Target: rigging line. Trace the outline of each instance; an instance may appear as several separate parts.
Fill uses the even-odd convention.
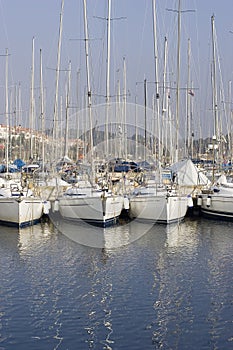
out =
[[[199,47],[200,49],[199,45],[197,44],[197,49],[196,47],[197,53],[197,61],[198,65],[197,63],[198,73],[197,71],[198,83],[199,83],[198,86],[200,86],[200,75],[201,77],[200,70],[200,52]],[[196,10],[195,17],[195,26],[196,40],[198,44],[199,43],[200,42],[199,37],[199,28],[197,18],[197,12]],[[195,0],[195,8],[197,8],[197,0]],[[196,65],[194,65],[194,68],[196,68]],[[192,53],[191,51],[191,54],[193,57]]]
[[[6,16],[4,16],[4,12],[5,12],[3,7],[3,3],[4,2],[0,1],[1,13],[1,25],[3,26],[7,41],[9,44],[9,37],[6,24],[5,20]]]
[[[121,61],[122,57],[120,54],[119,46],[118,43],[120,42],[117,38],[117,33],[120,32],[116,30],[116,26],[114,25],[112,25],[112,45],[111,43],[112,49],[112,64],[113,70],[112,79],[112,83],[111,85],[115,87],[117,83],[117,74],[119,73],[119,69],[117,69],[119,66],[119,61]],[[116,12],[115,6],[112,6],[112,11],[113,17],[111,17],[115,20],[116,19],[125,19],[128,17],[115,17],[115,10]]]
[[[226,113],[226,106],[224,101],[226,100],[225,97],[225,93],[223,81],[222,74],[222,72],[220,60],[220,56],[218,44],[217,33],[215,29],[215,39],[216,43],[217,59],[219,72],[220,78],[219,77],[220,83],[220,87],[222,99],[221,103],[223,103],[223,107],[224,117],[226,124],[227,130],[229,130],[229,124],[228,119]],[[221,120],[221,124],[222,126],[222,122]]]
[[[195,17],[195,32],[196,34],[195,39],[197,44],[196,45],[196,49],[197,55],[195,59],[193,53],[192,47],[191,50],[191,63],[194,76],[197,83],[198,88],[199,87],[201,86],[200,81],[200,57],[199,44],[198,46],[199,40],[199,35],[197,21],[197,12],[196,10]],[[199,132],[199,130],[198,126],[200,123],[200,114],[201,116],[200,107],[200,102],[199,96],[200,96],[199,92],[198,92],[193,112],[194,113],[196,117],[192,119],[192,125],[191,125],[194,132],[195,136],[198,136]],[[197,8],[196,0],[195,1],[195,8]],[[197,64],[194,64],[196,60]]]
[[[11,47],[10,41],[9,38],[7,27],[5,20],[6,16],[3,14],[7,11],[4,11],[3,5],[3,1],[0,1],[0,6],[1,22],[1,26],[3,27],[5,34],[7,43],[7,47]],[[9,66],[9,72],[8,72],[12,81],[14,81],[13,77],[13,73],[10,64]]]
[[[140,79],[139,74],[139,70],[142,65],[143,48],[144,39],[143,41],[145,30],[145,25],[147,21],[147,16],[149,3],[147,0],[144,14],[144,18],[142,32],[140,46],[139,54],[138,65],[136,77],[136,80],[139,81]]]
[[[126,19],[126,17],[121,16],[123,17],[118,17],[110,18],[111,22],[113,20],[119,20]],[[98,19],[107,20],[107,18],[106,17],[94,16],[93,17]]]
[[[211,98],[211,66],[210,61],[211,63],[212,49],[210,44],[211,38],[211,31],[209,31],[208,46],[208,55],[207,59],[208,65],[208,69],[205,70],[205,82],[204,86],[208,88],[205,88],[205,91],[201,91],[203,90],[203,84],[200,84],[200,96],[204,96],[205,93],[205,99],[201,101],[202,106],[201,107],[201,111],[205,113],[209,110],[209,106]],[[210,131],[212,127],[212,118],[208,117],[210,118],[201,118],[200,122],[202,127],[202,130],[208,130],[208,134],[212,134],[212,131]]]
[[[96,91],[102,91],[103,81],[103,77],[105,72],[104,68],[106,63],[105,60],[105,49],[106,41],[105,43],[106,31],[107,27],[105,21],[101,21],[100,33],[101,41],[101,49],[97,49],[97,55],[95,52],[95,60],[93,60],[93,50],[90,49],[91,59],[91,66],[92,68],[91,73],[93,80],[93,90]],[[106,1],[103,10],[105,14],[107,11],[107,6]],[[92,13],[96,13],[98,8],[96,5]],[[97,19],[97,17],[101,17],[102,16],[98,16],[92,15],[93,18]],[[95,98],[99,95],[95,94],[93,95]],[[99,103],[99,101],[95,100],[94,103]],[[94,77],[96,72],[97,72],[96,76],[96,80]],[[95,51],[96,53],[96,49],[95,47]],[[93,64],[94,61],[94,66]]]

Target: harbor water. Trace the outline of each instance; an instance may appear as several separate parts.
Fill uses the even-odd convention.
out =
[[[202,349],[233,349],[233,224],[197,218],[187,218],[181,224],[168,226],[160,225],[150,226],[137,222],[101,229],[82,224],[47,220],[35,226],[19,229],[0,227],[0,349],[4,350],[101,349],[131,350],[174,349]]]

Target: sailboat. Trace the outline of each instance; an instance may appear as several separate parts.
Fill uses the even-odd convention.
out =
[[[214,16],[211,17],[212,39],[213,65],[213,74],[212,79],[213,87],[214,125],[213,148],[213,180],[211,185],[206,189],[202,191],[198,198],[198,203],[201,209],[202,214],[207,217],[212,218],[216,218],[226,220],[233,220],[233,183],[228,183],[225,175],[222,175],[215,183],[215,171],[214,166],[216,162],[217,158],[218,150],[218,144],[220,137],[219,133],[218,120],[218,105],[216,89],[216,48],[215,29],[215,25]]]
[[[204,191],[204,189],[198,198],[198,203],[201,207],[201,212],[205,217],[233,221],[233,184],[227,182],[225,175],[222,175],[220,181],[215,185],[208,189]]]
[[[21,187],[16,183],[7,183],[6,186],[2,186],[0,189],[0,223],[9,226],[15,226],[20,228],[25,226],[32,225],[38,223],[42,216],[44,212],[44,204],[43,200],[36,196],[34,196],[32,191],[28,189],[26,190]]]
[[[20,227],[34,224],[39,221],[43,213],[44,205],[43,201],[40,197],[34,196],[33,192],[27,186],[21,186],[20,179],[16,179],[12,180],[5,178],[1,178],[0,199],[0,223],[10,226],[15,226]],[[7,134],[6,160],[7,162],[7,173],[8,171],[9,153],[8,146],[9,134],[8,111],[8,50],[6,53],[6,102]]]
[[[97,188],[95,189],[91,184],[89,188],[86,184],[85,187],[75,187],[70,189],[65,192],[63,196],[58,199],[59,209],[60,213],[64,219],[75,221],[83,220],[88,223],[103,227],[105,227],[116,223],[121,213],[123,206],[123,197],[114,193],[106,188],[106,189]]]
[[[163,223],[168,224],[182,220],[186,214],[188,207],[188,196],[180,193],[177,185],[172,177],[172,172],[170,171],[166,172],[165,176],[169,175],[167,180],[166,178],[165,184],[161,179],[161,169],[158,170],[158,181],[154,180],[150,181],[145,181],[145,183],[134,190],[130,198],[130,210],[129,208],[130,217],[145,221],[149,221],[153,223]],[[155,81],[158,81],[157,76],[157,52],[156,25],[156,21],[155,0],[153,0],[154,39],[155,55]],[[158,89],[156,92],[156,96],[158,96]],[[144,91],[146,95],[146,86],[145,87]],[[145,130],[146,128],[146,120],[145,122]],[[146,140],[145,142],[145,149],[146,147]],[[180,4],[179,6],[179,12],[180,10]],[[146,112],[145,117],[146,119]]]
[[[145,181],[145,184],[138,187],[133,191],[130,197],[130,203],[129,214],[132,219],[136,218],[142,221],[148,221],[154,223],[159,223],[168,224],[181,221],[185,216],[187,212],[188,206],[188,196],[184,194],[179,193],[177,186],[173,181],[172,176],[172,172],[168,172],[164,173],[165,177],[164,183],[153,180]]]
[[[181,221],[185,217],[188,207],[187,196],[178,195],[176,191],[158,187],[154,186],[155,187],[146,187],[136,192],[134,197],[130,199],[130,214],[131,218],[136,218],[143,221],[149,221],[155,223],[159,223],[168,224]]]
[[[95,178],[92,131],[92,111],[90,78],[89,69],[89,51],[87,19],[86,8],[86,0],[83,0],[84,18],[85,44],[86,67],[87,77],[87,87],[88,109],[88,113],[90,122],[91,166],[91,180],[84,183],[84,186],[79,180],[76,187],[74,186],[67,190],[62,196],[58,198],[59,209],[60,213],[64,219],[73,220],[83,220],[89,223],[105,227],[114,223],[117,222],[119,216],[123,208],[124,199],[122,195],[114,193],[109,185],[112,182],[106,179],[105,185],[103,182],[99,187],[95,183]],[[108,36],[110,39],[110,19],[111,1],[109,1]],[[110,51],[108,48],[108,63],[107,74],[109,74],[110,61],[109,57]],[[108,75],[107,84],[107,95],[109,98],[109,77]],[[106,105],[109,103],[106,100]]]

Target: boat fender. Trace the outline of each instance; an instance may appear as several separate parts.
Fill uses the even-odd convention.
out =
[[[211,203],[211,196],[208,196],[207,199],[207,205],[206,203],[207,207],[210,207]]]
[[[45,201],[43,207],[43,213],[46,215],[50,214],[49,213],[50,208],[51,210],[51,205],[50,201]]]
[[[102,201],[102,207],[103,215],[105,218],[106,212],[106,202],[107,198],[105,196]]]
[[[129,199],[126,197],[124,197],[124,201],[123,205],[125,210],[129,210]]]
[[[60,201],[56,200],[54,202],[53,212],[59,211],[59,202]]]
[[[188,199],[188,206],[189,208],[193,207],[193,200],[191,196],[189,194]]]
[[[200,206],[202,205],[202,196],[200,195],[197,200],[197,205]]]

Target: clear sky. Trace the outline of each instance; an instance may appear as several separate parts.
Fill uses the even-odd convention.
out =
[[[10,109],[14,110],[15,86],[21,86],[22,108],[21,124],[28,125],[28,120],[30,105],[30,94],[32,55],[32,38],[35,37],[35,99],[39,97],[39,50],[42,49],[44,83],[46,90],[46,111],[48,122],[52,119],[55,91],[55,70],[56,66],[61,0],[0,0],[0,54],[4,55],[0,59],[0,121],[4,123],[5,101],[5,49],[9,49],[9,69]],[[195,93],[194,100],[195,105],[194,128],[197,134],[199,130],[199,122],[201,118],[201,128],[206,134],[211,133],[210,121],[211,117],[211,78],[210,74],[211,56],[211,17],[214,13],[218,45],[218,54],[221,67],[221,75],[226,96],[220,96],[231,106],[228,96],[228,83],[233,77],[233,33],[233,0],[181,0],[182,14],[181,55],[181,87],[185,87],[187,83],[187,47],[188,37],[191,41],[191,76]],[[112,16],[111,27],[112,31],[111,50],[111,95],[116,95],[116,84],[117,80],[123,81],[123,56],[126,62],[128,101],[134,102],[136,97],[143,103],[143,80],[147,78],[149,102],[151,101],[155,86],[153,50],[152,13],[152,0],[112,0]],[[61,57],[60,94],[64,94],[64,88],[67,77],[66,69],[70,60],[72,67],[72,103],[82,105],[86,84],[86,79],[83,20],[83,0],[65,0],[64,9]],[[87,8],[90,44],[91,85],[94,103],[104,102],[105,88],[106,56],[106,35],[107,21],[98,17],[107,17],[107,0],[87,0]],[[157,0],[157,28],[158,46],[159,82],[162,78],[164,37],[168,38],[169,82],[175,86],[176,76],[177,14],[166,9],[177,9],[178,0]],[[185,114],[185,107],[181,105],[181,113]],[[40,104],[36,99],[37,113]],[[185,10],[195,10],[195,12],[185,12]]]

